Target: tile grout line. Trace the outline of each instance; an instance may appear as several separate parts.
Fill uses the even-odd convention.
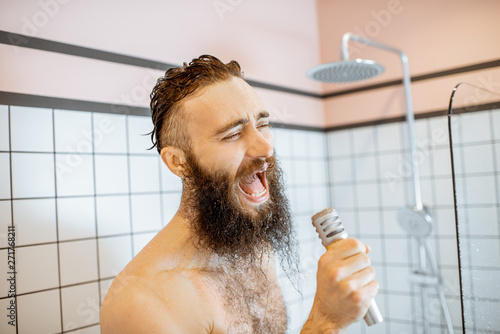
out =
[[[59,244],[76,242],[92,240],[94,240],[97,238],[94,236],[90,237],[88,237],[73,239],[63,240],[59,240]],[[16,248],[21,248],[37,246],[50,245],[58,243],[56,241],[52,241],[50,242],[46,242],[36,243],[21,245],[17,245]],[[125,233],[113,234],[100,236],[99,239],[103,239],[110,238],[125,236],[129,235],[129,233]],[[144,231],[139,231],[133,234],[136,235],[155,233],[159,232],[159,230],[148,230]],[[0,247],[0,250],[6,250],[9,248],[7,247]]]
[[[57,150],[58,154],[63,155],[73,155],[76,153],[82,156],[121,156],[125,154],[122,152],[92,152],[70,151],[61,151]],[[52,151],[41,151],[43,150],[35,151],[24,150],[14,150],[10,151],[0,150],[0,153],[6,153],[10,152],[15,153],[21,153],[44,154],[52,154]],[[131,156],[142,157],[150,157],[153,155],[150,153],[140,153],[134,152],[136,153],[130,153]],[[471,143],[471,145],[489,144],[484,142],[480,142],[478,143]],[[302,158],[306,158],[304,155]]]
[[[88,284],[97,283],[101,281],[113,279],[117,276],[112,276],[108,277],[105,277],[101,279],[97,279],[97,278],[92,280],[74,283],[69,284],[65,285],[62,285],[61,288],[68,288],[86,285]],[[59,289],[59,286],[32,291],[31,291],[18,294],[18,296],[23,296],[30,295],[43,292],[51,291]],[[7,296],[3,296],[5,297],[0,297],[0,300],[4,300],[10,298]]]
[[[129,216],[130,234],[129,232],[131,247],[131,259],[134,258],[135,251],[134,246],[134,236],[132,208],[132,186],[131,182],[132,180],[131,171],[131,167],[130,140],[130,115],[126,115],[126,136],[127,158],[127,168],[128,188]]]
[[[352,192],[353,207],[354,221],[356,232],[357,233],[353,235],[349,234],[349,237],[361,238],[361,232],[359,219],[360,219],[359,209],[358,192],[358,181],[356,177],[357,175],[357,171],[356,169],[357,163],[356,159],[357,155],[354,139],[354,134],[352,130],[349,130],[349,138],[351,149],[350,155],[351,165],[352,169],[351,170],[352,175],[351,176],[353,181],[352,186],[353,191]],[[361,327],[361,333],[363,334],[367,333],[365,327]]]
[[[432,192],[433,208],[430,209],[433,216],[431,216],[432,226],[434,229],[433,233],[434,237],[434,244],[436,252],[436,261],[438,266],[438,270],[437,274],[440,281],[440,287],[445,295],[445,302],[448,306],[448,300],[447,300],[443,284],[443,278],[442,269],[443,271],[441,252],[442,242],[444,239],[441,235],[439,224],[435,219],[436,210],[435,208],[438,201],[438,196],[436,188],[436,162],[434,158],[435,157],[436,147],[432,146],[429,149],[429,156],[428,154],[430,169],[430,179]],[[442,304],[441,307],[439,321],[444,328],[447,328],[443,306]],[[430,133],[432,140],[432,129],[431,122],[427,121],[427,136],[428,138]],[[453,179],[451,179],[451,170],[449,182],[453,184]],[[458,251],[455,244],[455,251],[457,257],[458,255]],[[446,118],[444,121],[446,129]],[[452,327],[454,328],[453,324],[452,320]],[[458,264],[456,269],[458,270]],[[443,325],[443,319],[445,322]]]
[[[402,144],[399,153],[402,164],[405,160],[407,161],[410,149],[409,146],[410,145],[408,137],[408,125],[405,119],[401,122],[400,141]],[[413,272],[415,265],[413,248],[414,242],[410,236],[405,231],[405,236],[407,247],[407,266],[409,274]],[[410,301],[410,305],[413,315],[418,314],[418,308],[419,308],[417,298],[421,296],[420,292],[421,289],[416,288],[414,284],[410,283],[409,288],[412,297]],[[403,175],[401,175],[401,179],[404,198],[404,206],[407,206],[410,200],[409,197],[409,179]],[[411,320],[412,332],[418,332],[419,322],[414,315]]]
[[[473,331],[474,333],[477,332],[476,319],[475,305],[475,301],[471,298],[470,302],[473,306],[471,308],[471,315]],[[465,174],[464,147],[465,146],[461,145],[456,148],[460,152],[459,159],[460,157],[459,164],[461,169]],[[464,140],[463,135],[463,124],[460,120],[457,124],[457,128],[458,132],[457,137],[459,138],[458,142],[463,144]],[[467,255],[466,253],[468,264],[472,264],[472,259],[471,254],[472,244],[468,238],[466,243]],[[474,296],[473,291],[473,279],[472,270],[468,270],[464,275],[467,274],[469,279],[467,284],[469,285],[470,291],[470,295]],[[463,200],[464,203],[467,203],[466,182],[464,177],[461,181],[461,185]],[[463,213],[463,217],[467,221],[469,221],[469,212],[468,208],[462,211]],[[465,224],[465,234],[470,236],[470,228],[469,224]],[[456,119],[462,120],[462,114],[457,114],[459,115],[454,115]],[[460,191],[457,195],[457,202],[460,197]],[[466,312],[462,309],[462,315],[464,316]],[[457,239],[459,243],[461,242],[458,234]],[[460,226],[460,217],[457,217],[457,222],[458,220]],[[462,297],[463,295],[463,287],[462,285]],[[462,254],[459,254],[459,257],[462,257]],[[455,145],[453,143],[452,150]],[[456,203],[458,207],[460,203]],[[467,328],[463,328],[464,332]]]
[[[431,185],[433,209],[429,208],[429,215],[432,213],[431,219],[433,231],[431,231],[435,248],[435,256],[438,267],[438,276],[440,281],[440,285],[444,292],[443,279],[442,270],[443,268],[441,259],[442,259],[441,253],[442,241],[445,239],[441,237],[440,232],[439,225],[435,218],[436,211],[435,207],[438,202],[438,196],[436,186],[437,174],[435,166],[436,162],[434,158],[435,157],[436,147],[430,145],[428,154],[430,173],[430,180]],[[445,316],[443,306],[441,306],[439,321],[441,325],[447,328],[446,323],[442,324]],[[432,127],[431,122],[427,121],[427,137],[432,139]],[[447,299],[445,293],[445,303],[448,303]],[[458,249],[456,249],[456,256],[458,256]],[[452,183],[453,181],[450,177],[449,182]],[[431,241],[431,235],[429,235],[429,241]],[[444,121],[446,129],[446,118]],[[451,171],[449,171],[450,175],[451,178]],[[458,271],[458,264],[456,269]],[[435,297],[432,293],[430,294]]]
[[[55,113],[54,109],[51,109],[52,123],[52,133],[53,157],[54,179],[54,198],[55,212],[56,234],[56,247],[57,251],[58,271],[58,288],[60,308],[60,321],[61,331],[65,330],[64,329],[63,312],[62,287],[62,283],[61,276],[62,272],[61,267],[61,250],[59,240],[59,225],[58,202],[58,183],[57,174],[56,147],[56,141],[55,118]]]
[[[493,159],[493,171],[497,171],[500,166],[498,166],[497,161],[500,161],[500,156],[497,156],[497,153],[495,149],[495,145],[498,145],[500,149],[500,144],[495,144],[495,130],[494,125],[493,110],[488,112],[491,137],[492,161]],[[496,205],[497,217],[500,217],[500,205],[498,205],[500,202],[500,177],[496,176],[494,179],[495,190],[496,202],[495,200]],[[498,230],[500,234],[500,218],[498,221],[499,228]]]
[[[310,173],[306,173],[308,179],[309,179],[308,186],[303,187],[303,191],[307,191],[308,192],[308,196],[306,196],[308,201],[307,206],[308,209],[311,210],[313,206],[312,204],[313,192],[314,191],[310,186],[312,183],[312,178]],[[311,171],[313,162],[311,161],[310,146],[310,139],[308,134],[310,133],[306,132],[305,139],[304,137],[305,147],[309,149],[308,150],[307,154],[308,154],[303,161],[305,160],[307,170]]]
[[[357,189],[358,181],[356,178],[356,153],[352,153],[355,151],[354,136],[353,131],[349,129],[349,139],[351,150],[349,157],[351,169],[351,176],[352,184],[351,182],[352,190],[352,200],[353,202],[352,207],[354,218],[354,223],[357,237],[359,237],[361,234],[359,223],[359,211],[357,197]]]
[[[88,193],[84,195],[66,195],[58,196],[59,199],[78,198],[88,198],[96,196]],[[49,196],[41,196],[39,197],[18,197],[13,199],[18,200],[27,200],[48,199],[52,199],[55,197]],[[106,193],[102,194],[99,194],[99,197],[109,197],[128,196],[128,193]],[[151,195],[158,194],[160,191],[146,191],[142,192],[132,192],[131,195]],[[173,190],[162,191],[163,194],[177,194],[181,191]],[[0,199],[0,202],[5,201],[9,201],[12,199],[8,199]]]
[[[382,186],[382,182],[377,182],[377,194],[379,198],[378,214],[379,218],[380,226],[380,234],[379,236],[382,241],[382,263],[384,275],[384,280],[383,284],[387,287],[389,286],[387,268],[388,268],[387,263],[386,240],[385,235],[384,214],[383,203]],[[379,136],[379,128],[377,125],[375,128],[375,138],[374,142],[375,148],[375,154],[376,164],[375,164],[377,179],[382,181],[380,163],[380,157]],[[386,317],[390,318],[389,302],[389,298],[388,294],[383,294],[384,304],[387,306],[384,310],[386,314],[383,315],[384,319]],[[391,334],[390,326],[386,326],[386,333]]]
[[[401,120],[400,126],[399,139],[401,143],[401,147],[397,150],[401,165],[404,166],[405,161],[408,161],[407,156],[409,151],[408,128],[406,120]],[[413,317],[409,321],[413,332],[417,332],[417,330],[419,323],[414,315],[419,313],[417,304],[419,304],[416,299],[421,295],[417,292],[419,291],[411,281],[409,285],[410,301],[409,303]],[[405,232],[405,237],[407,256],[407,263],[405,264],[408,270],[408,274],[411,274],[415,265],[413,247],[413,239]],[[408,179],[402,172],[400,175],[400,182],[402,182],[403,200],[403,207],[406,207],[409,200],[409,190]],[[399,205],[396,211],[402,209]],[[399,224],[397,217],[395,221]]]
[[[96,251],[96,258],[98,293],[98,306],[100,311],[102,304],[102,289],[100,263],[100,248],[99,243],[100,239],[98,221],[98,215],[97,194],[96,167],[95,150],[95,133],[94,135],[95,122],[94,118],[95,114],[93,111],[91,114],[91,125],[92,147],[92,160],[93,184],[94,220],[94,226],[95,238],[94,236]]]
[[[159,178],[158,183],[159,181],[159,185],[160,215],[160,220],[161,218],[160,225],[160,230],[164,227],[166,226],[164,204],[163,185],[163,181],[162,172],[163,162],[160,155],[160,158],[157,157],[158,172]]]
[[[331,146],[329,133],[325,133],[325,139],[326,161],[327,174],[328,182],[327,180],[328,192],[328,206],[331,207],[333,206],[333,201],[334,201],[332,192],[333,186],[333,168],[332,163],[330,158],[330,154]]]
[[[82,326],[75,328],[70,329],[66,331],[62,331],[61,334],[66,333],[71,333],[79,331],[85,329],[90,328],[96,326],[100,326],[100,323],[98,322],[96,323],[90,324]]]
[[[444,288],[442,282],[442,277],[441,249],[443,237],[441,239],[439,225],[435,219],[435,214],[437,209],[434,209],[436,203],[438,203],[438,197],[436,189],[436,171],[435,164],[434,155],[436,148],[432,146],[428,147],[429,154],[428,154],[430,174],[430,179],[429,179],[431,188],[432,204],[434,204],[433,208],[427,207],[430,211],[426,212],[430,215],[432,213],[431,219],[433,231],[431,231],[431,235],[428,236],[429,244],[433,241],[435,249],[435,254],[436,262],[438,266],[438,272],[437,274],[439,278],[441,287],[444,294]],[[427,121],[426,123],[427,133],[427,138],[432,137],[433,132],[431,122]],[[441,307],[439,321],[441,325],[443,325],[444,315],[444,310],[442,305]],[[448,182],[453,183],[452,178]],[[432,234],[434,240],[430,239]],[[431,292],[428,296],[433,296]],[[445,301],[447,304],[446,296],[445,294]],[[458,255],[458,249],[457,251],[457,257]],[[433,252],[432,248],[430,251]],[[432,320],[430,323],[432,324]]]

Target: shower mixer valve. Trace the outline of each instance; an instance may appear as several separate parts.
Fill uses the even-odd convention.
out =
[[[312,223],[318,233],[323,245],[327,248],[336,241],[347,238],[348,236],[338,215],[334,208],[328,208],[312,216]],[[369,326],[382,322],[383,318],[374,299],[371,304],[364,318],[366,324]]]

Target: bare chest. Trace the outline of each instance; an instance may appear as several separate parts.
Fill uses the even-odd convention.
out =
[[[257,334],[262,333],[285,333],[287,324],[286,310],[280,288],[276,280],[267,277],[260,271],[258,272],[239,272],[228,275],[216,275],[210,280],[217,279],[214,283],[215,289],[221,309],[219,321],[218,322],[221,333],[253,333]],[[216,330],[213,332],[220,332]]]

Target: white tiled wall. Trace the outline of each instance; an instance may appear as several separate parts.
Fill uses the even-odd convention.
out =
[[[300,281],[300,294],[286,277],[279,267],[279,279],[288,309],[289,325],[289,333],[297,333],[307,318],[313,300],[316,284],[316,270],[318,257],[325,252],[309,217],[329,206],[327,147],[325,134],[312,131],[302,131],[278,128],[273,130],[276,153],[284,170],[288,193],[294,216],[295,229],[300,243],[301,269],[304,275]]]
[[[498,332],[500,325],[498,314],[500,313],[500,276],[500,236],[499,231],[500,219],[500,180],[498,176],[498,171],[500,167],[500,137],[498,123],[500,114],[500,110],[454,115],[452,120],[453,128],[452,135],[454,151],[454,163],[456,175],[457,210],[459,218],[462,276],[464,287],[464,296],[466,300],[464,307],[467,332],[481,333]]]
[[[82,327],[81,333],[99,333],[98,320],[99,305],[114,277],[173,215],[179,203],[181,187],[179,180],[164,167],[155,150],[149,151],[151,120],[145,117],[20,107],[0,105],[0,258],[7,258],[7,225],[16,224],[18,333],[47,332],[59,333]],[[296,333],[307,317],[314,296],[317,261],[324,250],[310,222],[311,215],[331,205],[337,208],[350,235],[361,239],[372,247],[371,257],[382,289],[376,300],[385,318],[384,323],[368,328],[362,323],[353,325],[347,333],[412,333],[418,329],[419,310],[418,291],[408,283],[408,276],[416,262],[415,245],[399,226],[396,217],[397,210],[411,201],[406,156],[406,130],[403,122],[326,133],[278,128],[273,129],[276,151],[286,175],[287,191],[293,208],[295,228],[301,245],[301,264],[304,276],[298,293],[282,272],[278,274],[289,313],[289,333]],[[475,113],[466,121],[478,131],[461,131],[462,147],[456,154],[464,160],[459,177],[469,193],[467,210],[463,219],[475,219],[465,227],[467,258],[474,263],[464,281],[478,299],[472,304],[478,311],[473,315],[477,331],[481,332],[480,310],[499,310],[500,297],[494,294],[500,266],[498,203],[500,196],[498,169],[500,165],[500,111]],[[456,332],[461,324],[458,284],[457,254],[452,185],[446,117],[438,117],[416,121],[424,203],[430,207],[434,223],[430,240],[443,277],[445,291]],[[431,292],[432,333],[444,333],[445,329],[436,295]],[[0,280],[0,307],[5,310],[8,305],[6,280]],[[3,320],[0,324],[0,333],[16,333]],[[473,283],[478,279],[488,279],[493,287]],[[489,256],[472,252],[475,248],[487,251]],[[7,272],[5,261],[0,261],[0,271]]]
[[[351,327],[348,333],[412,333],[418,329],[420,309],[418,299],[414,298],[418,292],[409,282],[409,275],[416,263],[416,251],[414,243],[399,225],[396,216],[398,209],[411,203],[412,199],[407,157],[406,123],[392,123],[381,125],[336,131],[327,134],[328,142],[332,205],[337,208],[352,236],[359,238],[370,245],[373,250],[371,254],[372,263],[376,270],[381,289],[376,301],[385,319],[384,323],[371,327],[360,324]],[[442,270],[448,270],[451,278],[456,277],[458,271],[453,206],[451,173],[442,173],[449,165],[445,158],[449,155],[447,139],[447,126],[445,117],[419,120],[416,122],[422,189],[424,203],[432,209],[434,221],[434,231],[430,238]],[[440,311],[439,304],[434,303],[432,322],[433,332],[444,332],[444,323],[439,316]],[[451,306],[459,304],[459,290],[454,288],[446,290],[448,302]],[[460,327],[460,308],[454,317],[456,329]],[[442,138],[438,136],[432,137],[433,133],[442,134]],[[436,296],[433,290],[430,296]]]
[[[143,117],[12,106],[0,106],[0,244],[2,277],[7,276],[7,226],[14,224],[16,228],[16,278],[18,333],[59,333],[83,327],[78,333],[99,333],[99,307],[112,279],[155,234],[174,213],[180,198],[180,182],[167,174],[156,151],[148,151],[150,137],[143,135],[151,130],[151,120],[147,117]],[[3,277],[0,281],[0,301],[5,311],[11,299],[7,298],[8,282]],[[16,328],[1,320],[0,333],[16,333]]]
[[[396,213],[399,208],[412,201],[409,173],[405,166],[407,157],[406,123],[393,123],[328,133],[329,161],[332,205],[342,210],[342,215],[352,218],[352,234],[370,244],[374,250],[371,257],[381,284],[381,292],[377,298],[386,319],[385,325],[372,327],[354,326],[349,332],[411,333],[419,330],[419,317],[420,309],[417,290],[408,283],[408,274],[417,263],[417,254],[414,241],[408,238],[397,222]],[[463,207],[461,224],[462,263],[465,275],[465,286],[470,280],[485,290],[496,290],[499,286],[494,274],[500,269],[499,214],[499,163],[498,124],[500,109],[466,114],[462,115],[463,120],[454,120],[458,145],[455,150],[459,201]],[[461,331],[461,315],[459,289],[457,244],[453,200],[453,191],[447,117],[439,117],[417,120],[418,165],[420,169],[422,190],[424,204],[430,208],[433,219],[433,232],[429,238],[443,278],[443,285],[455,330]],[[484,333],[500,328],[495,322],[500,311],[500,299],[492,295],[480,296],[472,285],[470,289],[470,310],[477,309],[477,303],[486,311],[469,311],[468,323],[475,323],[467,332]],[[435,333],[446,333],[438,297],[431,291],[431,327]],[[482,283],[475,277],[483,277]],[[344,217],[344,225],[349,221]],[[457,166],[457,158],[461,165]]]

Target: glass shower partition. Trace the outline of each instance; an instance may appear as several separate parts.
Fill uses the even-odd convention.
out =
[[[454,202],[458,251],[459,259],[462,323],[464,333],[500,333],[500,93],[480,86],[467,83],[461,83],[455,87],[450,99],[448,121],[454,192]]]

